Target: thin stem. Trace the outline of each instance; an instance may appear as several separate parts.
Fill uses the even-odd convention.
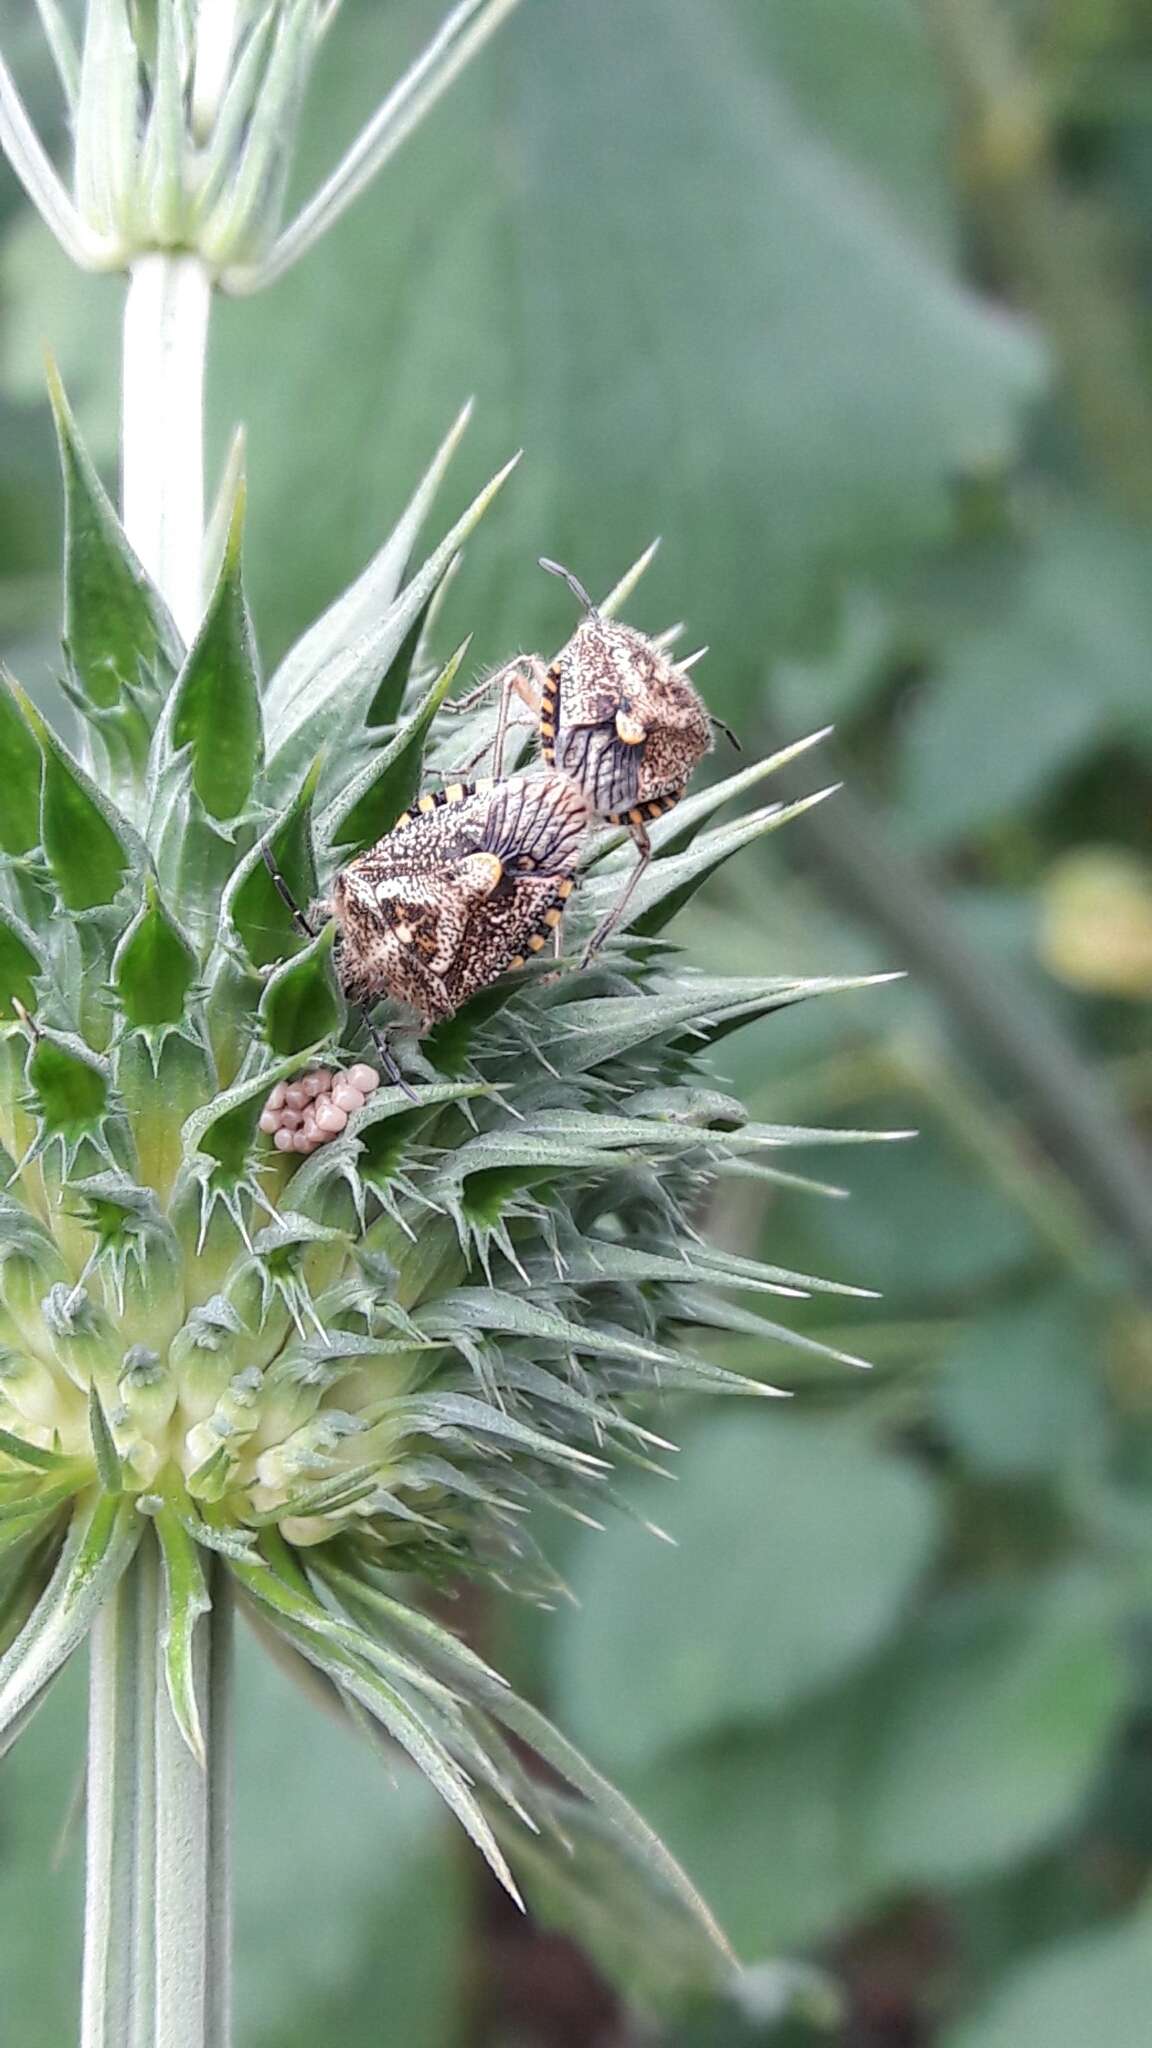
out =
[[[232,1612],[225,1571],[217,1573],[212,1613],[197,1642],[197,1683],[207,1740],[207,1770],[189,1751],[169,1704],[161,1634],[163,1617],[159,1547],[150,1529],[93,1628],[91,1653],[86,1912],[81,2048],[226,2048],[230,2036],[228,1832]]]
[[[157,1678],[155,1644],[158,1628],[158,1565],[154,1543],[146,1541],[97,1616],[91,1635],[87,1790],[86,1889],[81,2048],[133,2048],[145,2038],[137,2023],[138,2013],[151,2007],[151,1951],[147,1936],[154,1910],[154,1697]]]
[[[186,644],[193,640],[202,615],[204,510],[203,443],[204,378],[211,280],[203,264],[193,256],[152,253],[139,258],[132,268],[125,313],[123,359],[122,494],[125,529],[142,563],[166,599]]]

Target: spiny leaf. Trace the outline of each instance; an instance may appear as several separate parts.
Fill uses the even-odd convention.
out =
[[[268,707],[269,760],[266,775],[267,788],[273,797],[290,785],[304,763],[315,755],[318,739],[324,738],[330,760],[338,759],[343,745],[363,719],[383,674],[446,571],[455,554],[499,492],[515,464],[515,459],[494,477],[382,617],[349,648],[339,650],[295,684],[290,701],[277,700]]]
[[[121,1009],[129,1023],[138,1029],[151,1030],[183,1022],[189,993],[198,973],[198,960],[190,942],[165,910],[152,876],[145,878],[145,896],[140,911],[124,933],[113,960],[111,978]]]
[[[788,823],[834,792],[830,787],[789,805],[772,804],[697,838],[681,853],[666,854],[650,863],[616,929],[634,929],[644,936],[658,935],[715,870],[745,846]],[[625,869],[623,864],[589,877],[574,900],[575,925],[594,924],[605,915],[619,894]]]
[[[247,802],[263,752],[263,733],[255,642],[243,589],[241,559],[244,489],[239,484],[220,576],[199,632],[173,688],[171,743],[176,751],[186,746],[191,750],[192,785],[208,816],[222,823],[237,818]]]
[[[41,841],[59,896],[67,910],[82,911],[112,903],[131,867],[143,871],[147,857],[132,829],[76,761],[16,683],[7,683],[41,748],[43,763]]]
[[[612,1059],[619,1059],[655,1038],[674,1039],[674,1034],[694,1032],[701,1043],[713,1038],[724,1024],[734,1025],[819,994],[869,985],[874,977],[825,977],[808,979],[731,977],[681,983],[675,991],[645,996],[628,995],[552,1002],[549,1020],[555,1024],[565,1072],[586,1072]]]
[[[275,1571],[261,1573],[238,1563],[232,1567],[246,1589],[303,1654],[379,1721],[415,1762],[461,1822],[506,1889],[518,1900],[517,1890],[487,1822],[468,1789],[459,1767],[409,1703],[372,1668],[372,1641],[349,1623],[339,1627],[307,1590],[289,1584]]]
[[[36,1038],[28,1060],[27,1075],[46,1134],[75,1138],[96,1130],[109,1104],[109,1078],[107,1066],[76,1037],[45,1031]]]
[[[82,443],[55,365],[48,364],[48,382],[59,444],[65,491],[65,637],[74,679],[93,706],[108,709],[118,704],[127,685],[135,690],[144,679],[174,673],[182,654],[179,636],[166,607],[135,555]]]

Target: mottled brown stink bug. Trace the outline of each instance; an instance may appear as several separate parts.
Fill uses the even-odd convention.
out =
[[[573,781],[555,774],[453,784],[420,797],[384,838],[337,873],[328,900],[317,907],[338,924],[336,967],[346,997],[364,1008],[384,995],[415,1008],[423,1029],[452,1014],[472,996],[540,950],[560,924],[591,819],[586,801]],[[374,1044],[394,1080],[400,1080],[395,1061],[379,1033],[369,1024]],[[266,853],[275,884],[305,931],[310,929]]]
[[[455,784],[422,796],[379,843],[339,872],[327,906],[340,927],[338,970],[347,994],[360,1002],[386,994],[416,1009],[424,1027],[453,1013],[473,995],[541,949],[560,923],[590,822],[587,801],[569,780],[557,774]]]
[[[601,947],[624,912],[652,855],[648,825],[681,801],[694,768],[713,746],[711,726],[724,724],[708,712],[686,671],[689,663],[676,664],[662,647],[638,630],[602,616],[573,574],[545,558],[540,566],[566,580],[587,614],[551,665],[537,655],[518,656],[448,708],[464,712],[493,690],[500,689],[500,708],[493,748],[493,767],[499,776],[513,698],[528,708],[546,765],[575,782],[598,820],[627,827],[637,849],[638,861],[617,903],[587,944],[585,962]]]

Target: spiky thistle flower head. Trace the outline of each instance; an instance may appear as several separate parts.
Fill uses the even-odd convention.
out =
[[[549,1725],[413,1600],[411,1588],[478,1575],[538,1592],[551,1584],[524,1517],[539,1500],[585,1518],[610,1501],[614,1470],[664,1458],[652,1397],[680,1390],[767,1394],[708,1361],[705,1330],[727,1323],[726,1287],[785,1295],[826,1283],[725,1255],[699,1236],[700,1205],[712,1180],[750,1157],[770,1176],[780,1149],[817,1134],[754,1124],[707,1076],[707,1050],[740,1024],[845,983],[705,976],[686,970],[663,934],[670,919],[723,861],[803,807],[769,803],[725,824],[712,821],[787,757],[758,763],[689,798],[652,829],[657,851],[606,954],[586,970],[534,960],[401,1049],[409,1088],[375,1083],[359,1012],[347,1009],[333,968],[333,925],[305,937],[275,886],[264,851],[301,904],[387,831],[432,774],[485,736],[435,719],[464,659],[434,660],[435,599],[457,551],[504,479],[501,473],[407,581],[402,568],[447,456],[442,452],[375,562],[262,685],[242,585],[239,486],[214,592],[188,649],[126,540],[55,389],[67,503],[65,686],[82,733],[75,753],[10,677],[0,686],[0,1180],[0,1616],[0,1740],[11,1740],[142,1542],[159,1544],[167,1600],[166,1677],[174,1712],[192,1747],[201,1744],[191,1650],[216,1572],[232,1575],[250,1611],[331,1681],[337,1698],[417,1760],[510,1887],[506,1847],[532,1825],[560,1826],[561,1793],[532,1779],[507,1737],[533,1745],[674,1893],[683,1881],[631,1812]],[[320,1146],[280,1150],[267,1105],[303,1068],[369,1060]],[[613,831],[601,834],[569,912],[569,956],[616,897],[632,856]],[[604,602],[609,615],[627,601],[643,560]],[[812,1345],[765,1318],[764,1337]]]

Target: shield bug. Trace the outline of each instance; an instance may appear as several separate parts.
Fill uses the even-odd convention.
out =
[[[551,665],[534,655],[517,657],[449,708],[464,712],[495,688],[500,690],[500,707],[494,743],[494,767],[499,774],[514,699],[527,706],[547,766],[576,784],[599,821],[627,827],[637,850],[637,863],[617,903],[593,935],[584,953],[584,964],[600,949],[622,916],[652,855],[648,825],[681,801],[694,768],[711,749],[713,724],[734,735],[706,709],[687,672],[699,654],[679,664],[651,637],[602,615],[573,574],[543,558],[540,566],[564,579],[585,608],[585,617]]]
[[[457,1011],[470,997],[541,950],[560,925],[590,821],[588,805],[574,782],[556,774],[454,784],[421,797],[384,838],[337,873],[327,901],[317,907],[338,923],[337,971],[346,996],[364,1009],[384,995],[416,1009],[423,1029]],[[405,1086],[386,1043],[369,1021],[371,1037],[392,1078]],[[304,930],[312,931],[265,851],[273,880]]]
[[[347,994],[360,1002],[387,995],[416,1009],[425,1028],[454,1012],[473,995],[541,949],[560,924],[590,820],[587,802],[573,782],[557,774],[453,784],[422,796],[381,841],[338,873],[327,906],[339,925],[338,971]]]

